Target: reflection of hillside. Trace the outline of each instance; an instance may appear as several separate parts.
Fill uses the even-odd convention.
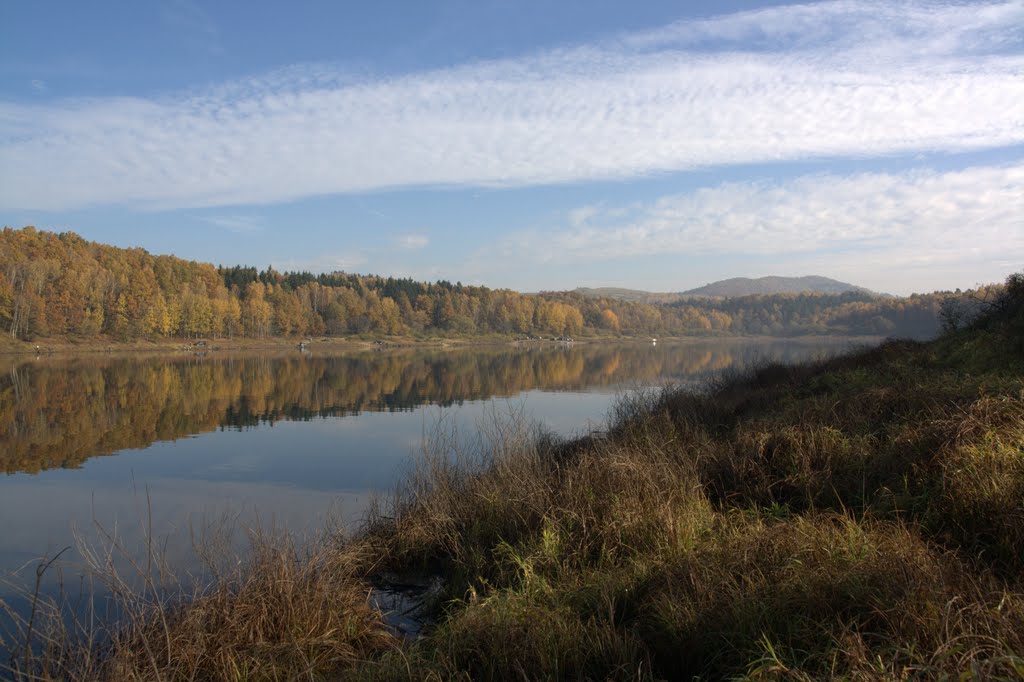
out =
[[[511,396],[530,389],[577,390],[588,387],[651,382],[658,379],[697,380],[711,372],[760,358],[793,360],[821,348],[782,342],[733,344],[712,342],[662,347],[585,345],[572,348],[548,347],[525,349],[493,348],[455,351],[417,351],[321,357],[297,354],[232,355],[177,359],[115,356],[51,358],[12,364],[0,370],[0,464],[8,473],[77,466],[90,457],[224,427],[240,428],[258,423],[356,414],[362,411],[407,410],[426,403],[448,405],[457,402]]]

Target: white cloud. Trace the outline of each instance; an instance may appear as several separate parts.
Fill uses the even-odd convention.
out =
[[[324,65],[297,67],[181,96],[77,99],[35,106],[0,102],[0,208],[65,209],[106,203],[168,208],[280,202],[315,195],[410,186],[512,186],[620,178],[702,167],[809,158],[881,156],[930,150],[971,150],[1024,143],[1024,78],[1024,2],[959,5],[846,1],[772,8],[668,26],[660,31],[626,35],[604,43],[391,78],[359,79]]]
[[[401,248],[411,250],[416,250],[425,248],[429,243],[429,239],[426,235],[418,234],[406,234],[398,237],[396,241],[397,245]]]
[[[1018,44],[1021,38],[1024,7],[1020,2],[940,4],[933,2],[908,2],[835,0],[833,1],[756,9],[708,19],[676,22],[665,27],[622,37],[623,43],[637,49],[654,49],[676,45],[720,47],[722,43],[738,45],[743,49],[771,49],[780,42],[785,42],[795,49],[818,49],[823,43],[842,51],[865,49],[857,54],[879,53],[879,47],[908,56],[907,48],[913,45],[913,54],[945,54],[968,51],[990,52]]]
[[[586,205],[574,209],[569,212],[568,217],[569,224],[574,227],[578,227],[584,224],[602,211],[602,206],[594,205]]]
[[[39,79],[34,79],[30,81],[30,88],[34,94],[45,94],[48,89],[47,83],[43,80]]]
[[[263,231],[265,227],[263,219],[257,216],[243,215],[216,215],[214,216],[203,216],[201,219],[205,222],[238,234],[245,234]]]
[[[281,260],[274,263],[274,268],[280,271],[307,271],[315,273],[352,272],[368,262],[366,253],[362,251],[345,252],[324,254],[310,259],[294,259]]]
[[[578,265],[624,258],[676,254],[682,261],[722,255],[748,256],[779,264],[781,274],[812,272],[819,274],[851,273],[857,281],[903,293],[973,277],[969,284],[995,280],[1024,266],[1024,164],[970,168],[949,173],[923,169],[894,174],[810,175],[783,182],[735,182],[664,197],[652,202],[593,209],[568,211],[562,227],[519,233],[474,260],[488,260],[509,265],[535,263]]]

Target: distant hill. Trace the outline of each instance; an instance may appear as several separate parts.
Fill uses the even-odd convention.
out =
[[[44,346],[50,340],[103,344],[198,339],[343,337],[379,341],[386,337],[443,338],[626,336],[640,338],[698,336],[791,336],[814,334],[927,337],[935,333],[949,293],[937,293],[905,299],[882,298],[861,290],[803,295],[710,296],[785,289],[776,282],[771,288],[703,287],[706,295],[652,294],[626,289],[588,290],[602,299],[571,292],[544,292],[534,295],[446,281],[418,282],[411,279],[340,273],[280,272],[243,265],[227,267],[90,242],[71,232],[57,234],[28,227],[20,230],[0,228],[0,347]],[[822,289],[822,278],[797,279],[789,290]],[[824,279],[833,292],[850,286]]]
[[[682,292],[682,296],[698,296],[723,298],[753,295],[763,295],[812,292],[826,294],[840,294],[848,292],[856,292],[877,295],[876,293],[862,287],[820,276],[788,277],[769,276],[758,278],[733,278],[714,282],[701,287]]]
[[[685,297],[679,293],[662,293],[623,288],[607,287],[592,288],[580,287],[573,292],[589,298],[607,298],[631,302],[652,303],[672,303]]]
[[[800,293],[840,294],[848,292],[856,292],[876,296],[889,297],[889,294],[880,294],[859,286],[820,276],[787,277],[770,276],[758,278],[733,278],[714,282],[701,287],[682,292],[669,292],[663,293],[612,287],[593,288],[581,287],[574,290],[575,293],[592,298],[607,298],[631,302],[654,303],[672,303],[683,299],[699,297],[716,298],[730,298],[753,295],[793,294]]]

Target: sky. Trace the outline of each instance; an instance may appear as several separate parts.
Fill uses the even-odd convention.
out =
[[[67,1],[35,0],[0,4],[0,225],[75,232],[87,239],[219,264],[389,275],[535,291],[607,286],[676,292],[728,277],[817,274],[896,294],[973,287],[1024,269],[1024,1],[956,3],[841,0],[805,4],[602,0],[472,0],[274,3],[245,0]]]

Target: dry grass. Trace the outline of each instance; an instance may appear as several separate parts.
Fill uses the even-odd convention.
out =
[[[695,393],[680,391],[636,395],[621,402],[605,432],[566,442],[532,431],[513,413],[468,440],[441,425],[398,490],[375,509],[364,530],[346,542],[326,542],[305,553],[281,537],[258,538],[246,563],[219,577],[208,590],[164,599],[154,582],[136,602],[123,587],[126,619],[76,640],[51,620],[35,630],[44,645],[14,661],[23,678],[62,679],[515,679],[1024,679],[1024,280],[1012,305],[932,344],[892,342],[838,359],[796,367],[773,365]],[[367,604],[369,582],[384,572],[440,576],[445,587],[432,603],[433,622],[416,640],[399,646]]]
[[[329,537],[300,550],[292,536],[257,530],[251,531],[249,549],[243,557],[231,563],[225,546],[215,543],[204,546],[214,578],[198,589],[189,581],[174,579],[151,555],[144,565],[135,564],[128,575],[114,568],[113,554],[121,551],[114,541],[100,552],[94,547],[81,548],[90,563],[90,574],[104,583],[98,591],[113,605],[103,616],[61,598],[40,599],[35,610],[36,628],[31,632],[28,617],[15,615],[15,640],[33,643],[8,660],[5,673],[18,680],[280,680],[317,679],[398,644],[369,603],[367,586],[357,575],[365,571],[367,559],[356,546],[339,544]]]
[[[374,529],[374,541],[404,566],[438,572],[448,579],[448,597],[437,626],[409,649],[363,665],[358,673],[372,679],[523,679],[559,677],[588,679],[785,678],[917,679],[926,678],[1016,679],[1024,675],[1024,440],[1024,358],[1014,355],[1017,328],[984,322],[932,344],[894,342],[832,361],[796,367],[773,365],[722,382],[702,395],[679,391],[636,395],[620,404],[606,434],[566,443],[521,438],[513,448],[477,447],[478,460],[452,470],[445,455],[431,460],[394,504],[395,522],[383,515]],[[981,334],[988,340],[984,354],[964,356]]]

